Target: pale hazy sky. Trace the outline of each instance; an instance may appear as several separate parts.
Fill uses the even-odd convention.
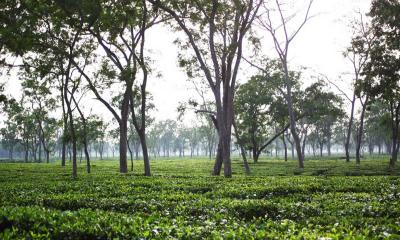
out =
[[[300,66],[304,66],[326,75],[332,80],[338,79],[339,76],[346,72],[351,72],[351,64],[343,57],[342,53],[349,43],[351,38],[351,31],[349,27],[349,22],[358,16],[357,11],[364,13],[368,12],[371,0],[315,0],[311,10],[311,15],[316,15],[305,26],[293,42],[290,48],[290,66],[294,69]],[[171,119],[176,119],[177,115],[176,109],[179,103],[188,99],[196,95],[191,83],[188,82],[185,74],[177,66],[177,47],[172,43],[175,39],[175,33],[171,32],[166,28],[158,28],[151,31],[147,37],[147,45],[152,51],[153,58],[155,62],[153,66],[162,74],[161,78],[150,78],[148,88],[153,96],[157,111],[153,114],[158,120]],[[105,108],[100,103],[90,100],[86,104],[86,108],[93,108],[93,112],[100,113],[106,118],[110,119],[112,117]],[[263,47],[268,57],[273,58],[277,57],[273,49],[272,41],[265,32],[263,42],[265,43]],[[8,80],[7,88],[7,92],[16,93],[19,88],[16,78],[14,77]],[[248,66],[244,63],[242,68],[244,72],[251,71]],[[338,83],[346,89],[346,83]],[[347,79],[351,79],[351,75],[347,75]],[[304,1],[300,0],[295,3],[297,4]]]

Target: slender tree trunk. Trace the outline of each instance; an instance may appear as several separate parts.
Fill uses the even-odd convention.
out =
[[[356,95],[354,91],[353,96],[351,103],[351,108],[350,117],[348,125],[346,139],[345,146],[346,162],[349,162],[350,160],[350,147],[351,131],[354,119],[354,112]]]
[[[82,121],[83,127],[83,144],[85,156],[86,161],[86,165],[87,173],[90,173],[91,171],[90,158],[88,149],[87,134],[88,134],[87,129],[87,122],[85,117],[79,106],[77,101],[75,100],[74,96],[72,96],[72,100],[74,101],[75,106],[79,113]],[[82,149],[81,152],[82,154]],[[81,158],[82,160],[82,155]]]
[[[61,162],[61,166],[64,167],[65,167],[66,159],[66,151],[67,149],[66,138],[68,130],[68,117],[66,113],[65,107],[64,92],[63,87],[61,87],[62,108],[63,115],[63,126],[62,143]]]
[[[398,154],[398,149],[397,145],[399,144],[398,141],[398,126],[391,131],[393,131],[392,144],[392,148],[390,161],[389,165],[391,169],[394,169]]]
[[[302,153],[304,159],[305,153],[305,148],[307,137],[307,133],[305,133],[304,136],[302,144]]]
[[[301,143],[296,127],[296,116],[293,107],[292,91],[291,88],[292,88],[289,76],[287,64],[286,60],[285,60],[283,66],[284,64],[285,77],[286,87],[287,93],[286,98],[288,106],[289,117],[290,121],[290,128],[293,138],[294,146],[295,146],[298,159],[299,168],[304,168],[304,158],[302,154]]]
[[[103,160],[103,155],[104,147],[104,143],[100,143],[99,153],[100,155],[100,160]]]
[[[64,92],[65,101],[67,106],[67,110],[69,118],[70,133],[71,137],[72,147],[72,170],[73,170],[72,174],[74,179],[78,178],[77,177],[77,145],[75,129],[73,115],[72,111],[71,104],[68,98],[67,93],[68,80],[67,80],[65,85]]]
[[[320,149],[320,157],[324,156],[323,155],[323,143],[321,142],[319,143]]]
[[[130,156],[131,164],[131,172],[133,172],[133,152],[130,145],[129,140],[126,142],[128,142],[127,145]]]
[[[38,160],[40,164],[42,161],[41,157],[42,155],[42,150],[41,137],[39,137],[39,140],[38,147],[39,145],[38,150]]]
[[[27,163],[28,162],[29,152],[28,144],[30,143],[26,142],[25,145],[26,143],[25,150],[25,162]]]
[[[139,158],[139,144],[135,144],[135,159],[138,160]]]
[[[391,102],[391,107],[392,127],[392,147],[391,156],[389,164],[390,169],[394,169],[395,168],[395,164],[397,161],[398,154],[399,148],[399,127],[400,121],[399,117],[400,107],[400,103],[397,104],[397,106],[392,103]]]
[[[285,139],[285,135],[283,133],[282,136],[282,140],[284,147],[284,158],[286,162],[288,159],[287,144]]]
[[[327,138],[327,146],[328,156],[331,156],[331,138],[330,134]]]
[[[13,161],[13,150],[14,146],[13,148],[14,144],[12,142],[11,145],[9,149],[9,157],[10,161]]]
[[[359,164],[360,164],[360,160],[361,156],[360,151],[361,149],[364,132],[364,120],[366,108],[368,104],[368,101],[369,97],[367,96],[364,103],[362,105],[362,109],[360,119],[360,124],[357,135],[356,156],[356,163]],[[362,101],[361,98],[360,101]]]

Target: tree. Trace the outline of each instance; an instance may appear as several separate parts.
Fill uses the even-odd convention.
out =
[[[331,147],[333,131],[334,126],[345,114],[342,109],[343,104],[342,100],[339,96],[332,92],[324,89],[326,86],[322,80],[319,80],[305,89],[304,94],[304,98],[301,102],[302,115],[304,115],[304,119],[312,126],[314,140],[316,140],[320,148],[320,157],[323,153],[323,147],[326,143],[327,147],[328,155],[331,155]],[[304,142],[303,144],[303,153],[304,151]]]
[[[290,127],[287,123],[282,122],[282,119],[286,119],[287,115],[282,118],[279,116],[283,115],[281,106],[280,83],[282,75],[277,71],[272,71],[268,74],[254,76],[246,83],[239,86],[235,103],[236,120],[238,137],[243,144],[245,149],[252,151],[252,155],[254,163],[257,163],[259,157],[262,152]],[[294,79],[299,77],[297,73],[291,73],[291,77]]]
[[[85,69],[80,66],[78,61],[73,61],[74,65],[87,81],[89,87],[95,95],[98,100],[104,104],[118,122],[120,133],[120,173],[127,173],[127,141],[129,112],[131,112],[134,126],[140,137],[144,161],[144,171],[146,176],[151,175],[145,134],[146,122],[146,113],[147,103],[146,88],[149,71],[144,51],[145,47],[145,33],[151,26],[157,23],[157,14],[147,11],[146,1],[121,1],[117,3],[104,0],[92,2],[88,1],[81,4],[77,2],[78,11],[85,4],[91,6],[89,13],[93,18],[87,18],[84,30],[94,38],[98,45],[104,52],[108,61],[103,61],[99,72],[95,79],[104,81],[101,83],[95,82],[91,76],[85,72]],[[119,105],[120,109],[120,115],[116,112],[109,102],[104,99],[99,88],[99,84],[103,84],[103,87],[108,87],[112,85],[115,80],[123,88],[123,96]],[[138,88],[141,96],[140,103],[140,109],[141,117],[136,116],[134,90],[135,84],[139,84]],[[140,84],[138,82],[138,72],[142,71],[142,80]],[[75,12],[82,17],[82,11]]]
[[[371,44],[370,55],[370,59],[367,64],[366,68],[362,73],[366,80],[361,83],[360,88],[364,91],[369,93],[373,99],[379,99],[385,102],[389,105],[389,110],[392,133],[391,156],[389,166],[393,169],[397,160],[399,145],[400,103],[400,94],[400,56],[398,53],[400,49],[399,38],[400,40],[400,21],[397,20],[400,18],[400,2],[393,0],[373,0],[369,15],[372,17],[372,33],[375,39]]]
[[[284,4],[277,0],[275,0],[275,8],[273,9],[265,3],[263,5],[265,12],[264,16],[259,17],[258,21],[259,25],[271,35],[275,48],[281,62],[285,78],[284,77],[286,91],[284,96],[287,103],[290,123],[290,129],[296,149],[299,164],[299,168],[304,168],[304,157],[302,153],[301,141],[296,128],[296,115],[293,101],[292,84],[290,80],[288,62],[288,56],[290,43],[292,42],[309,19],[310,10],[313,0],[309,1],[304,18],[298,27],[297,26],[291,34],[287,24],[292,20],[296,14],[287,16],[283,16],[286,10],[282,8]],[[275,10],[278,14],[279,23],[274,25],[272,14]],[[280,39],[282,35],[284,39]]]
[[[362,144],[364,132],[364,122],[365,112],[370,99],[370,95],[369,91],[364,91],[360,86],[360,82],[366,81],[361,75],[369,60],[371,45],[374,40],[374,36],[371,31],[372,30],[368,24],[364,22],[363,16],[360,13],[360,20],[354,24],[355,32],[351,42],[351,47],[348,48],[345,54],[348,58],[352,64],[353,69],[354,73],[354,90],[353,97],[351,101],[352,106],[351,110],[346,142],[346,161],[349,161],[349,144],[352,125],[353,121],[353,117],[355,101],[355,97],[357,97],[362,107],[361,109],[359,122],[360,122],[356,137],[357,138],[356,145],[356,163],[359,164],[360,162],[360,152]]]
[[[175,139],[175,133],[177,130],[177,122],[169,119],[168,120],[162,121],[160,123],[162,130],[163,128],[161,139],[160,139],[163,150],[163,155],[167,157],[170,157],[172,145]]]
[[[174,0],[168,1],[147,0],[154,5],[154,9],[160,9],[176,23],[179,29],[183,31],[187,38],[187,41],[177,41],[183,49],[191,48],[195,54],[184,55],[180,53],[180,66],[186,69],[189,77],[196,77],[201,76],[205,78],[214,97],[216,112],[217,131],[219,136],[220,154],[218,154],[214,165],[213,175],[219,175],[223,164],[224,166],[224,177],[232,177],[230,153],[232,123],[234,114],[233,109],[234,94],[236,82],[243,51],[244,40],[256,15],[262,1],[255,1],[251,0],[243,1],[204,1],[200,0],[192,1],[178,1]],[[188,19],[190,19],[190,24],[188,24]],[[206,29],[207,34],[203,34]]]
[[[391,117],[389,111],[388,112],[389,107],[387,103],[377,100],[372,102],[367,110],[365,119],[365,124],[366,134],[369,145],[369,149],[373,151],[374,147],[378,145],[378,152],[380,155],[383,151],[383,145],[389,143],[391,138]]]

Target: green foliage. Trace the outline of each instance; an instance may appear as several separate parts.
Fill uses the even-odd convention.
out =
[[[398,83],[400,79],[400,57],[398,53],[400,49],[400,24],[398,20],[400,17],[400,4],[398,1],[390,0],[376,0],[372,2],[370,13],[372,20],[372,31],[374,36],[374,40],[371,45],[370,56],[370,60],[367,65],[366,69],[363,73],[366,77],[372,80],[362,86],[374,96],[390,102],[399,97],[399,85]]]
[[[277,61],[271,60],[267,60],[265,70],[262,74],[253,76],[248,82],[239,86],[236,94],[236,98],[234,103],[235,117],[239,138],[246,149],[253,150],[253,157],[255,161],[259,153],[265,148],[264,144],[278,132],[284,129],[288,121],[288,108],[286,102],[284,91],[285,84],[284,80],[285,76],[281,64]],[[297,109],[299,111],[301,96],[299,85],[300,72],[289,71],[289,77],[296,95],[295,101]]]
[[[392,176],[335,177],[319,176],[264,176],[281,174],[292,175],[296,169],[296,162],[269,161],[268,166],[260,163],[252,166],[254,176],[245,176],[239,163],[234,161],[233,171],[237,176],[231,180],[209,176],[209,160],[162,160],[154,162],[154,176],[150,178],[131,174],[125,175],[118,174],[115,162],[93,161],[93,174],[83,175],[84,165],[79,166],[81,179],[71,181],[68,170],[54,164],[45,165],[33,164],[10,164],[0,165],[0,207],[0,219],[6,218],[11,223],[11,227],[0,233],[2,239],[28,238],[33,239],[66,238],[80,239],[84,238],[97,239],[112,238],[129,239],[133,238],[156,239],[234,239],[297,238],[316,239],[321,238],[344,239],[370,239],[395,238],[399,237],[400,231],[398,220],[400,216],[399,193],[399,178]],[[365,160],[364,167],[349,163],[326,160],[309,161],[303,175],[312,175],[316,173],[340,175],[358,174],[363,175],[378,174],[377,169],[384,168],[380,159]],[[372,168],[376,172],[367,172]]]

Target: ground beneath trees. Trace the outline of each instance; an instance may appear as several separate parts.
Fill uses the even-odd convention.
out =
[[[212,166],[212,160],[201,159],[189,160],[152,160],[153,177],[141,177],[142,167],[140,161],[135,161],[135,172],[124,175],[117,173],[118,161],[93,161],[93,173],[89,175],[84,172],[84,164],[80,165],[78,180],[71,180],[70,165],[64,169],[57,164],[0,164],[0,239],[40,238],[63,239],[109,239],[113,238],[128,239],[205,239],[271,239],[305,238],[310,239],[364,239],[400,238],[400,186],[399,169],[392,172],[387,171],[387,159],[364,160],[359,167],[354,162],[346,163],[342,160],[320,160],[306,161],[304,171],[297,169],[295,161],[269,160],[261,159],[257,165],[252,164],[253,176],[244,176],[240,160],[234,161],[234,175],[232,179],[208,176]]]

